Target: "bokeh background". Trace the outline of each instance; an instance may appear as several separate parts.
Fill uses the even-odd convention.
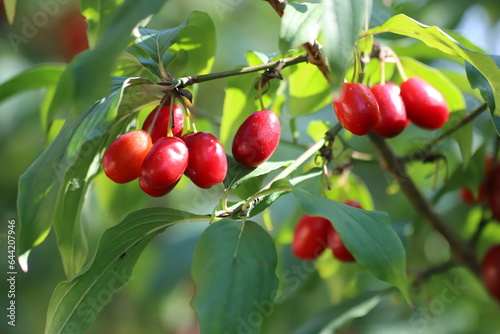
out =
[[[53,233],[31,252],[27,274],[18,269],[16,298],[17,327],[7,326],[5,318],[6,226],[9,219],[16,220],[17,179],[46,147],[46,139],[39,122],[39,113],[45,90],[36,90],[17,95],[0,104],[0,261],[2,265],[0,287],[0,333],[42,333],[49,299],[57,283],[65,279]],[[192,334],[198,333],[194,314],[189,304],[194,291],[189,272],[194,246],[205,224],[187,224],[171,228],[152,243],[138,261],[132,280],[106,306],[88,333],[131,334],[139,333]],[[50,62],[66,62],[87,45],[82,30],[85,26],[78,11],[79,1],[27,0],[19,2],[16,20],[12,26],[7,23],[3,7],[0,11],[0,83],[36,64]],[[454,301],[439,309],[419,308],[417,316],[391,306],[400,302],[389,297],[367,317],[354,321],[341,333],[497,333],[500,324],[495,316],[481,316],[485,308],[493,308],[493,314],[500,312],[497,306],[491,302],[475,279],[459,269],[455,269],[434,279],[438,282],[426,291],[430,303],[457,276],[466,287],[458,292]],[[194,9],[208,12],[215,23],[217,34],[217,53],[213,71],[229,69],[245,63],[245,54],[249,49],[271,54],[278,51],[279,18],[265,1],[225,0],[168,1],[150,23],[151,28],[162,29],[179,25]],[[500,3],[496,0],[473,1],[469,0],[374,0],[372,25],[381,24],[393,14],[404,13],[426,24],[457,30],[483,49],[496,54],[500,53]],[[95,180],[84,209],[84,220],[91,248],[95,248],[99,235],[106,229],[120,221],[128,212],[148,206],[171,206],[194,212],[210,212],[220,197],[221,187],[204,192],[182,181],[177,191],[164,198],[152,199],[141,193],[136,184],[116,186],[101,175]],[[339,268],[322,268],[319,273],[311,273],[296,291],[291,291],[286,303],[277,308],[271,320],[266,319],[263,333],[289,333],[303,323],[309,315],[354,291],[346,279],[355,269],[344,267],[343,274],[325,284],[319,277]],[[221,115],[224,96],[224,79],[200,85],[196,98],[200,127],[217,133],[217,124]],[[408,228],[408,222],[398,220],[408,216],[409,204],[400,196],[377,196],[385,192],[385,178],[371,175],[367,169],[360,167],[353,171],[363,178],[373,192],[375,208],[389,212],[398,229]],[[431,263],[438,263],[450,256],[445,243],[435,234],[422,234],[426,237],[422,257]],[[270,217],[258,217],[259,222],[269,218],[276,228],[296,218],[299,212],[291,210],[290,197],[284,196],[272,208]],[[300,133],[299,141],[304,145],[311,141],[305,130],[310,120],[324,118],[334,122],[332,110],[330,106],[314,115],[305,117],[298,122]],[[456,194],[451,196],[441,209],[451,221],[473,214],[459,204]],[[273,159],[293,159],[300,151],[292,146],[281,145]],[[475,137],[482,138],[481,125],[489,120],[483,116],[477,122]],[[358,277],[368,285],[375,284],[361,272]],[[331,286],[340,286],[344,292],[338,292]],[[284,256],[289,256],[284,239]],[[283,263],[294,263],[290,257]],[[411,127],[411,135],[419,131]],[[284,137],[291,135],[284,130]]]

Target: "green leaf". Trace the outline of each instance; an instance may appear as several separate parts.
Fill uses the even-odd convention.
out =
[[[289,50],[317,38],[320,28],[320,24],[323,11],[323,7],[321,4],[309,3],[290,3],[285,6],[284,13],[281,20],[281,24],[279,46],[281,53],[284,54]]]
[[[294,70],[287,78],[289,82],[289,98],[287,102],[288,107],[292,116],[297,116],[311,114],[323,108],[332,102],[332,98],[329,85],[322,73],[313,64],[303,64],[294,67]]]
[[[153,238],[170,226],[177,223],[209,220],[208,216],[201,216],[177,210],[164,208],[149,208],[134,212],[125,217],[122,222],[104,232],[99,241],[94,259],[91,264],[70,280],[59,283],[55,289],[49,304],[46,323],[45,334],[84,333],[92,324],[95,320],[97,315],[108,302],[116,291],[127,283],[131,276],[134,265],[144,249]]]
[[[123,96],[127,86],[132,84],[149,83],[149,81],[137,78],[121,78],[121,85],[79,117],[69,117],[58,135],[51,144],[38,158],[19,179],[18,208],[20,227],[18,243],[19,253],[24,254],[44,240],[53,223],[55,226],[64,268],[68,276],[72,276],[81,268],[86,256],[84,236],[81,232],[80,221],[80,210],[88,183],[99,170],[99,162],[97,158],[110,136],[114,138],[129,123],[134,111],[136,111],[149,101],[156,98],[148,96],[137,98],[137,88],[128,88],[134,96],[133,101]],[[117,117],[120,121],[115,123]]]
[[[278,285],[278,280],[275,273],[277,262],[276,250],[272,238],[262,227],[255,223],[248,221],[244,223],[230,220],[222,220],[212,224],[205,230],[196,246],[193,258],[192,269],[192,275],[196,288],[196,293],[192,303],[198,317],[201,334],[224,333],[238,333],[244,330],[248,333],[259,333],[261,324],[256,325],[252,322],[251,315],[273,304]]]
[[[335,88],[339,88],[343,81],[347,69],[353,60],[353,53],[356,42],[371,9],[370,0],[343,1],[329,0],[324,0],[324,10],[322,22],[322,34],[324,42],[324,53],[328,61],[333,77],[332,83]]]
[[[476,88],[479,89],[480,93],[484,100],[488,105],[491,112],[491,116],[493,123],[494,123],[498,133],[500,133],[500,117],[496,111],[498,104],[498,100],[492,88],[493,87],[489,82],[489,80],[472,64],[466,61],[466,69],[467,77],[470,83],[472,88]],[[494,55],[489,55],[490,59],[494,61],[496,65],[500,67],[500,56]]]
[[[0,84],[0,102],[14,95],[23,91],[34,89],[42,88],[55,85],[58,81],[65,68],[65,64],[45,64],[41,65],[37,65],[26,70],[20,73],[6,81]]]
[[[234,189],[258,176],[270,173],[270,172],[291,164],[293,160],[288,161],[272,162],[265,162],[255,168],[251,168],[243,166],[232,157],[227,155],[228,163],[228,173],[224,181],[224,185],[227,189],[227,187],[231,186],[231,189]]]
[[[108,11],[101,14],[106,16],[106,22],[99,40],[94,47],[80,54],[69,64],[58,83],[56,91],[50,107],[48,119],[52,119],[57,115],[67,115],[69,111],[82,112],[95,101],[106,95],[110,89],[111,73],[116,65],[116,61],[122,52],[130,42],[132,32],[139,21],[158,11],[165,4],[165,0],[125,0],[117,6],[105,4]],[[86,12],[98,8],[100,1],[91,2]]]
[[[160,31],[148,29],[139,29],[140,36],[136,40],[134,46],[139,49],[140,53],[129,51],[135,55],[144,67],[159,78],[166,77],[165,71],[171,71],[177,78],[186,75],[196,75],[208,73],[212,66],[214,58],[216,46],[215,28],[213,22],[208,14],[198,11],[194,11],[187,20],[180,25],[176,27]],[[145,56],[140,55],[145,52]]]
[[[382,25],[367,31],[365,35],[372,35],[380,33],[390,32],[415,38],[422,41],[428,46],[439,50],[453,56],[461,58],[472,65],[478,72],[484,76],[491,89],[489,93],[492,99],[485,100],[489,103],[490,109],[495,116],[500,116],[499,102],[500,100],[500,82],[498,79],[500,76],[500,69],[493,59],[487,55],[467,48],[460,44],[459,42],[436,26],[427,26],[403,14],[399,14],[389,19]]]
[[[374,295],[371,293],[367,295],[362,295],[356,298],[328,308],[310,318],[308,322],[292,333],[293,334],[334,334],[346,324],[356,318],[364,317],[380,303],[381,299],[379,295]]]
[[[97,41],[101,38],[110,17],[110,13],[124,2],[124,0],[80,0],[80,6],[82,14],[86,17],[86,21],[88,26],[87,31],[87,35],[91,46],[95,45]]]
[[[466,104],[463,95],[453,82],[444,75],[437,69],[424,64],[412,58],[404,57],[400,57],[400,59],[406,74],[408,77],[415,76],[419,77],[426,81],[441,92],[445,98],[450,109],[450,111],[456,111],[460,110],[462,111],[466,109]]]
[[[313,216],[319,216],[329,219],[341,237],[346,247],[351,253],[359,264],[367,268],[377,278],[395,286],[401,291],[405,299],[409,302],[406,272],[406,263],[405,250],[401,241],[391,226],[389,216],[384,212],[371,211],[359,209],[309,193],[296,187],[294,193],[306,214]]]
[[[15,19],[16,9],[17,0],[5,0],[3,1],[4,3],[5,11],[8,21],[10,25],[13,25]]]

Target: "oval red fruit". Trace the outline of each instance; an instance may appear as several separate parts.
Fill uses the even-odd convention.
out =
[[[142,175],[139,179],[139,185],[142,191],[149,195],[153,197],[161,197],[166,195],[172,191],[175,187],[177,185],[178,181],[166,187],[160,188],[155,188],[149,185],[144,178]]]
[[[328,240],[333,228],[330,221],[322,217],[312,217],[307,215],[303,215],[295,227],[293,239],[291,246],[293,253],[299,258],[305,260],[314,260],[323,252],[328,244]]]
[[[242,164],[248,167],[256,167],[269,159],[276,149],[279,143],[280,137],[280,124],[279,119],[274,112],[267,109],[251,114],[240,126],[234,138],[232,146],[232,152],[235,159]]]
[[[405,105],[408,118],[416,125],[422,128],[431,130],[439,128],[445,124],[449,117],[449,108],[445,99],[441,92],[422,79],[417,77],[412,77],[401,84],[401,96]]]
[[[151,130],[151,137],[154,144],[158,139],[167,136],[168,132],[168,128],[170,124],[170,106],[165,106],[158,112],[159,105],[150,112],[143,125],[141,130],[149,131],[152,123],[156,115],[156,120]],[[182,110],[178,105],[174,105],[173,113],[174,119],[174,126],[172,129],[173,136],[180,137],[183,131],[184,125],[184,114]]]
[[[380,114],[380,121],[378,125],[375,129],[375,132],[380,136],[386,138],[391,138],[401,133],[406,127],[408,123],[405,106],[400,95],[400,88],[393,83],[389,82],[383,85],[379,84],[374,85],[371,90],[379,106]]]
[[[483,281],[488,291],[492,296],[498,300],[500,300],[500,245],[495,245],[488,250],[485,255],[483,259],[481,268]]]
[[[207,189],[218,183],[222,182],[225,178],[227,173],[227,160],[224,149],[218,139],[210,133],[206,132],[199,132],[182,137],[188,149],[189,155],[188,165],[185,171],[185,175],[190,178],[194,184],[201,188]]]
[[[140,130],[136,130],[124,134],[119,137],[108,147],[103,156],[102,163],[105,174],[112,180],[117,183],[126,183],[138,178],[141,174],[141,167],[145,158],[152,148],[152,141],[150,136],[147,132]]]
[[[359,83],[343,83],[342,90],[340,98],[334,101],[334,110],[341,125],[346,129],[356,135],[365,135],[373,131],[379,123],[380,119],[380,113],[378,103],[369,88]]]
[[[142,167],[142,175],[144,179],[151,187],[158,188],[162,188],[170,186],[179,180],[187,167],[188,159],[188,151],[184,142],[180,139],[176,137],[165,137],[159,139],[153,146],[144,160]]]

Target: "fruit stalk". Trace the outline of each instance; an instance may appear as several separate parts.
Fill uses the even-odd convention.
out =
[[[447,240],[457,261],[465,265],[478,277],[480,277],[480,269],[474,250],[447,227],[448,225],[441,216],[437,213],[419,190],[413,181],[406,172],[404,160],[396,154],[383,138],[371,133],[369,136],[382,161],[382,166],[396,181],[412,205],[432,226],[436,230]]]

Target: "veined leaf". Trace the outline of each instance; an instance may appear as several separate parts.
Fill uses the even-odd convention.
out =
[[[149,83],[148,80],[137,78],[120,78],[121,84],[106,97],[87,110],[83,116],[68,118],[56,139],[50,145],[19,179],[18,207],[20,226],[18,242],[19,253],[24,254],[44,240],[52,225],[55,226],[64,268],[68,276],[75,274],[81,267],[86,255],[84,237],[80,230],[80,209],[88,183],[99,170],[99,162],[97,158],[109,136],[113,137],[127,125],[134,112],[155,97],[136,98],[132,101],[122,99],[127,86],[133,84]],[[116,122],[117,115],[121,121]]]
[[[311,216],[319,216],[329,219],[341,237],[346,247],[351,253],[359,264],[367,268],[377,278],[395,286],[401,291],[405,299],[409,302],[406,272],[406,261],[405,250],[401,241],[390,225],[389,216],[384,212],[371,211],[359,209],[309,193],[296,187],[294,194],[307,214]]]
[[[284,54],[289,50],[317,38],[320,29],[321,17],[323,12],[323,8],[322,4],[310,3],[293,3],[285,5],[284,14],[281,20],[280,39],[279,43],[280,51]]]
[[[248,181],[258,176],[270,173],[270,172],[290,164],[294,161],[290,160],[291,161],[270,162],[265,162],[255,168],[246,167],[237,162],[232,156],[228,156],[228,173],[226,178],[224,181],[224,185],[227,189],[230,185],[232,190]]]
[[[65,68],[65,64],[44,64],[42,65],[37,65],[22,72],[0,84],[0,102],[18,93],[26,90],[42,88],[49,86],[55,85],[58,81]]]
[[[325,55],[328,60],[333,77],[332,83],[335,88],[339,88],[344,78],[347,69],[353,60],[353,53],[356,42],[366,20],[369,16],[371,0],[342,1],[330,0],[323,0],[324,10],[322,22],[322,34],[324,42],[324,49]]]
[[[133,267],[144,249],[155,236],[174,224],[193,221],[207,221],[209,217],[166,208],[149,208],[134,212],[125,217],[122,222],[104,232],[100,239],[95,256],[91,264],[81,271],[76,277],[58,284],[49,303],[45,334],[84,333],[92,324],[95,320],[97,315],[118,289],[125,285],[132,276]]]
[[[244,330],[249,333],[259,333],[259,326],[247,325],[253,312],[259,312],[259,308],[266,307],[274,307],[274,297],[279,283],[275,273],[277,262],[276,250],[272,238],[262,227],[252,221],[241,222],[225,219],[210,225],[203,233],[195,249],[192,266],[192,276],[196,286],[196,292],[192,304],[198,316],[201,334],[224,333],[238,333]]]

